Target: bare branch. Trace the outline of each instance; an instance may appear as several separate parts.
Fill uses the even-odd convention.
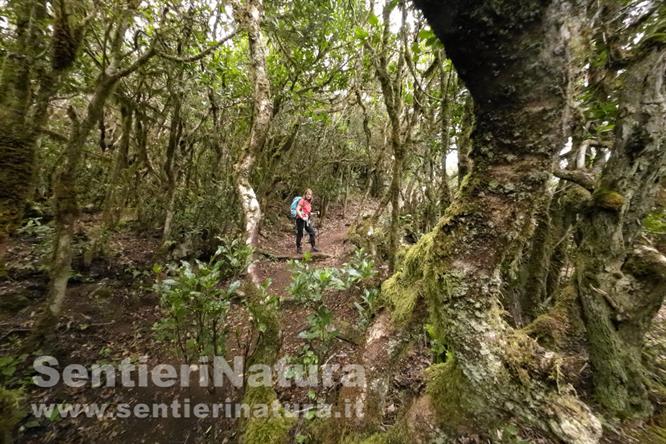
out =
[[[553,175],[559,178],[579,185],[593,193],[594,189],[595,180],[593,175],[585,171],[579,170],[554,170]]]
[[[113,81],[117,81],[124,77],[128,76],[149,61],[156,54],[156,50],[153,43],[148,50],[136,60],[133,64],[126,68],[109,74],[109,78]]]
[[[168,60],[173,61],[185,63],[189,63],[197,61],[205,57],[220,47],[226,42],[232,38],[237,34],[237,31],[233,31],[231,34],[225,37],[217,42],[212,46],[201,52],[200,53],[190,57],[179,57],[158,51],[155,52],[158,56]]]

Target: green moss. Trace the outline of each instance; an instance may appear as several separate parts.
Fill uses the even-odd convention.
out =
[[[416,305],[419,293],[419,289],[416,285],[412,286],[404,286],[400,283],[398,274],[394,274],[382,284],[382,298],[387,304],[392,314],[392,318],[400,323],[405,322],[409,319]]]
[[[290,442],[289,436],[291,427],[293,426],[294,420],[283,416],[272,416],[265,418],[253,418],[248,422],[243,439],[244,444],[249,444],[286,443]]]
[[[261,386],[256,387],[248,387],[244,397],[243,402],[249,405],[270,404],[274,402],[277,398],[275,391],[271,387]]]
[[[541,315],[523,329],[526,334],[539,340],[541,344],[548,347],[561,349],[563,342],[566,338],[566,334],[568,330],[568,323],[566,317],[561,316],[561,313],[557,311],[552,311]]]
[[[469,382],[457,364],[455,357],[451,356],[445,363],[436,364],[427,369],[426,374],[428,380],[426,392],[431,398],[439,420],[448,428],[455,430],[462,428],[474,428],[474,424],[470,423],[475,418],[484,410],[484,404],[470,389]]]
[[[542,345],[559,350],[565,350],[571,347],[572,343],[583,340],[584,336],[584,325],[581,318],[578,306],[576,288],[572,285],[570,285],[560,291],[556,299],[555,305],[546,312],[540,315],[522,329],[522,332],[535,339]]]
[[[625,202],[625,198],[620,194],[616,192],[602,188],[597,190],[593,194],[593,201],[595,206],[601,208],[614,211],[620,211],[623,206]]]
[[[403,259],[396,268],[396,272],[382,285],[382,299],[392,314],[393,319],[400,324],[409,323],[420,298],[428,297],[429,294],[439,294],[443,286],[446,290],[446,295],[450,297],[464,293],[466,289],[464,279],[449,272],[447,264],[440,259],[448,256],[448,249],[456,248],[448,239],[435,239],[439,236],[448,237],[447,230],[454,219],[471,212],[476,211],[467,203],[463,202],[459,199],[453,202],[448,208],[445,214],[431,231],[420,238],[418,242],[406,251]],[[431,310],[440,305],[442,301],[429,301]],[[436,243],[440,249],[435,250]],[[472,181],[470,187],[477,182]]]
[[[400,264],[404,263],[406,256],[410,249],[410,247],[405,247],[403,246],[399,248],[398,249],[395,255],[395,259],[396,267],[399,267]]]
[[[579,208],[581,204],[587,202],[592,198],[592,194],[586,189],[582,187],[576,186],[578,187],[570,187],[562,198],[562,202],[561,204],[565,209],[566,212],[570,212],[575,211]]]
[[[386,439],[384,435],[380,433],[378,433],[360,441],[360,444],[386,444]]]
[[[24,413],[21,407],[23,397],[21,392],[17,390],[10,390],[0,386],[0,438],[11,433],[16,425],[24,415]]]
[[[402,428],[396,425],[386,432],[382,433],[378,433],[371,436],[361,442],[361,444],[403,444],[411,442],[406,433]]]
[[[666,427],[662,427],[657,425],[648,426],[645,432],[639,438],[642,442],[649,443],[647,442],[656,443],[661,443],[666,442]]]
[[[644,228],[651,234],[658,235],[666,235],[666,211],[662,210],[663,211],[648,214],[644,220],[643,223]]]
[[[403,420],[390,427],[387,431],[376,433],[369,435],[360,435],[356,434],[347,436],[339,442],[342,444],[405,444],[413,441],[410,437],[407,426]]]
[[[250,412],[254,412],[256,408],[266,406],[268,407],[268,415],[254,415],[247,420],[243,441],[246,444],[286,443],[289,442],[289,433],[295,422],[295,418],[287,416],[286,412],[280,407],[274,410],[274,404],[277,400],[276,392],[271,387],[259,386],[261,387],[249,387],[242,401],[250,407]]]
[[[391,312],[393,319],[399,323],[405,323],[409,321],[417,303],[418,299],[422,294],[423,271],[431,250],[436,230],[424,235],[414,246],[407,250],[402,261],[399,266],[397,271],[388,279],[382,284],[382,299]]]
[[[387,257],[388,249],[388,236],[379,222],[368,216],[364,218],[350,228],[348,232],[348,238],[351,243],[358,248],[361,248],[375,255],[382,257]]]

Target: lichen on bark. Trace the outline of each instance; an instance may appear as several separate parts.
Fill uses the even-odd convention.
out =
[[[442,337],[438,338],[456,355],[456,369],[464,378],[467,393],[479,400],[486,422],[511,415],[521,422],[565,442],[595,443],[601,435],[601,425],[590,409],[571,392],[553,387],[546,376],[551,373],[556,355],[544,349],[524,333],[509,326],[500,303],[502,286],[501,267],[515,250],[512,245],[521,238],[521,230],[532,216],[538,196],[544,192],[558,150],[564,143],[565,116],[563,112],[567,34],[564,30],[567,20],[575,20],[574,5],[565,1],[537,2],[446,2],[424,1],[419,3],[434,29],[447,48],[455,66],[476,102],[476,126],[472,135],[473,145],[470,155],[475,168],[464,180],[459,194],[431,235],[406,255],[413,260],[407,260],[385,288],[389,298],[413,297],[416,284]],[[432,399],[436,405],[450,400],[442,395]],[[414,305],[400,301],[403,307]]]
[[[662,304],[666,290],[665,258],[656,250],[638,240],[641,229],[641,222],[652,208],[659,181],[666,173],[666,111],[664,74],[666,70],[666,53],[655,47],[638,59],[622,76],[623,86],[620,95],[620,116],[613,154],[605,165],[593,196],[593,203],[582,214],[578,229],[579,244],[574,280],[580,299],[586,328],[596,399],[609,412],[618,417],[648,416],[652,411],[652,406],[648,397],[642,360],[643,337],[652,319]]]

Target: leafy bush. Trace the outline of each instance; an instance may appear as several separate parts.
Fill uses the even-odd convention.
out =
[[[313,366],[319,365],[320,361],[318,355],[306,344],[299,352],[298,356],[287,356],[285,361],[289,364],[286,369],[284,375],[286,379],[290,379],[296,381],[302,381],[307,377],[306,370]]]
[[[446,362],[450,358],[448,350],[446,346],[439,338],[441,337],[438,333],[435,324],[430,323],[426,323],[424,326],[425,333],[432,352],[433,358],[433,362],[437,363]]]
[[[17,229],[17,233],[31,239],[32,244],[31,253],[36,259],[40,269],[47,270],[47,265],[52,255],[55,230],[52,224],[44,224],[41,217],[36,217],[27,219],[24,225]]]
[[[161,265],[153,268],[159,276],[154,288],[160,296],[160,304],[165,314],[165,318],[157,322],[154,328],[162,339],[174,342],[185,361],[190,362],[200,356],[211,356],[223,354],[226,334],[225,323],[232,297],[237,294],[240,284],[238,278],[247,266],[251,250],[241,241],[231,241],[222,243],[208,263],[197,261],[192,264],[183,260],[178,266],[170,265],[164,273]],[[227,286],[220,285],[225,281],[231,281]]]
[[[253,291],[257,291],[255,300],[250,300],[250,298],[244,298],[244,305],[251,316],[251,320],[253,323],[256,330],[261,333],[265,333],[269,327],[266,323],[267,321],[266,317],[278,313],[279,298],[268,291],[271,284],[271,279],[266,279]]]
[[[318,340],[322,343],[327,345],[337,332],[332,324],[333,318],[331,311],[323,304],[318,306],[314,313],[310,314],[307,318],[308,325],[308,329],[300,333],[299,337],[309,340]]]
[[[21,373],[19,370],[21,366],[22,362],[24,362],[28,355],[24,354],[17,356],[8,354],[0,357],[0,385],[7,387],[21,385]]]
[[[374,314],[378,309],[378,305],[380,292],[378,288],[364,288],[362,293],[360,302],[355,302],[354,305],[358,312],[361,326],[364,328],[368,326]]]
[[[30,237],[40,238],[51,235],[53,231],[53,228],[47,224],[43,224],[41,221],[42,217],[36,217],[34,218],[30,218],[26,221],[24,225],[17,229],[17,233]]]
[[[379,306],[379,289],[374,285],[373,280],[378,274],[372,257],[366,253],[364,249],[357,249],[350,262],[344,265],[343,270],[346,282],[349,287],[356,285],[361,293],[361,297],[360,301],[353,303],[358,312],[360,326],[364,328],[368,326]]]
[[[324,350],[337,333],[333,323],[333,313],[321,302],[326,291],[339,290],[347,290],[357,285],[363,296],[361,302],[355,304],[364,325],[368,324],[371,317],[376,310],[376,303],[378,299],[377,289],[364,288],[362,284],[366,283],[376,276],[376,270],[373,260],[360,248],[354,254],[350,262],[339,268],[328,267],[324,268],[314,268],[310,263],[307,257],[304,261],[294,261],[290,263],[292,274],[292,279],[288,290],[294,299],[312,309],[312,313],[307,318],[307,329],[300,333],[299,337],[311,341],[316,341]]]
[[[315,268],[311,266],[308,259],[301,261],[290,261],[291,273],[291,282],[288,288],[288,292],[299,302],[310,304],[321,302],[324,292],[330,289],[344,289],[349,287],[340,278],[340,274],[338,270],[334,268]]]
[[[373,278],[377,275],[375,264],[370,255],[367,254],[363,248],[356,250],[350,262],[344,265],[342,271],[348,288],[349,287],[362,282],[366,282]]]
[[[307,259],[303,261],[292,261],[290,265],[292,270],[292,279],[288,291],[297,301],[315,310],[307,319],[309,327],[298,335],[310,341],[317,339],[325,347],[335,335],[335,329],[332,324],[332,314],[325,305],[321,303],[325,291],[332,289],[343,289],[348,288],[341,278],[338,270],[334,268],[313,268]]]

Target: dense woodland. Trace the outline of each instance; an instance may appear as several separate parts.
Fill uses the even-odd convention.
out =
[[[0,0],[0,430],[3,442],[482,443],[666,443],[666,194],[666,5],[660,0],[166,0]],[[366,382],[360,387],[251,387],[244,372],[241,389],[40,387],[33,383],[35,357],[53,355],[63,365],[122,362],[186,364],[203,372],[200,357],[243,356],[248,364],[363,365]],[[178,397],[209,404],[231,400],[252,406],[281,402],[326,402],[335,412],[354,401],[364,413],[353,418],[305,414],[242,418],[103,418],[34,413],[34,404],[168,402]],[[294,226],[288,206],[310,187],[319,252],[295,255]]]

